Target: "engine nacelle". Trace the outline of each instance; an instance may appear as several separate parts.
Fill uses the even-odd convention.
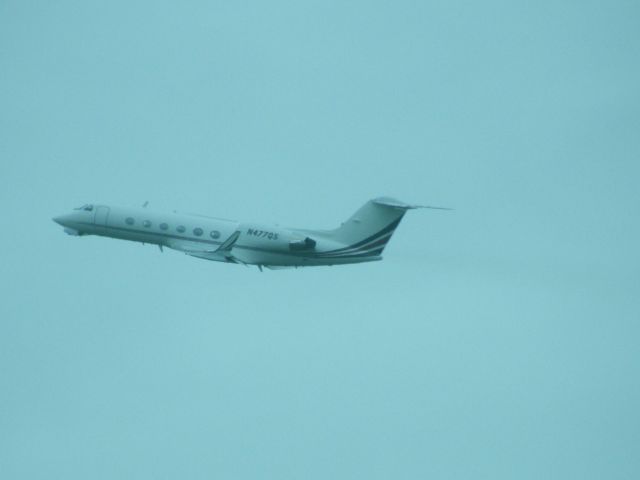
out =
[[[238,242],[244,245],[258,249],[273,251],[289,252],[294,251],[313,251],[316,246],[316,241],[309,237],[283,229],[275,229],[271,227],[254,224],[244,224],[240,226],[241,234]]]
[[[311,250],[315,249],[316,245],[316,241],[308,237],[303,238],[305,239],[294,241],[289,242],[289,249],[292,251],[304,251]]]

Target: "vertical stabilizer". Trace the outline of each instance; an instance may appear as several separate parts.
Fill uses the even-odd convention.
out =
[[[348,246],[332,252],[332,254],[348,255],[377,256],[381,254],[407,210],[415,207],[388,197],[381,197],[369,201],[338,228],[331,232],[332,238]]]

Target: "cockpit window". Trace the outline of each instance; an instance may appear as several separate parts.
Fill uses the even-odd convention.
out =
[[[80,207],[75,208],[75,210],[92,211],[93,209],[93,205],[91,204],[86,204]]]

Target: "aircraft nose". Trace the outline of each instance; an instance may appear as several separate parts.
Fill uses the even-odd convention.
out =
[[[62,226],[67,226],[68,221],[69,219],[69,215],[58,215],[60,216],[53,217],[52,220]]]

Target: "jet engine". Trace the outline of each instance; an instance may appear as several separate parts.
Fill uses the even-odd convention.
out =
[[[305,239],[290,241],[289,244],[289,249],[292,251],[302,251],[313,250],[316,245],[316,241],[308,237],[303,238]]]
[[[285,252],[298,252],[313,251],[316,246],[316,240],[306,237],[301,234],[282,229],[275,229],[272,227],[262,226],[254,224],[245,224],[240,227],[241,232],[242,244],[258,249]]]

